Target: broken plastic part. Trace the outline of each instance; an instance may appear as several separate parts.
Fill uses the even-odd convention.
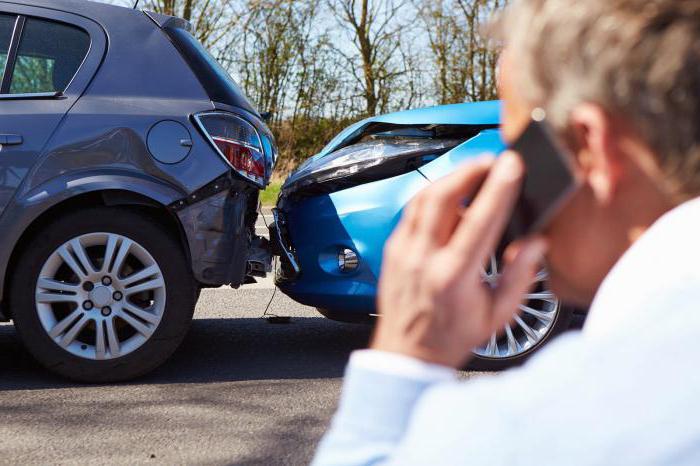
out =
[[[251,250],[256,214],[255,206],[257,201],[257,190],[244,181],[233,181],[228,189],[197,200],[176,210],[190,247],[193,273],[198,282],[208,286],[230,285],[234,287],[240,286],[245,280]]]

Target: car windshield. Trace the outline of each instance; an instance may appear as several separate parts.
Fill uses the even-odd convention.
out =
[[[199,41],[189,32],[182,28],[165,27],[164,29],[195,73],[213,101],[240,107],[253,113],[257,112],[230,75]]]

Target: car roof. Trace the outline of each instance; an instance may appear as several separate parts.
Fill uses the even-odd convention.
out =
[[[102,24],[103,26],[116,25],[116,21],[122,21],[130,16],[136,16],[143,15],[142,10],[135,10],[131,8],[88,0],[0,0],[0,2],[14,4],[45,8],[75,14],[86,17]]]

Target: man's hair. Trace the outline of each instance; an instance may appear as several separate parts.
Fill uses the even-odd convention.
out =
[[[623,116],[630,121],[658,157],[659,165],[672,183],[677,193],[687,197],[700,195],[700,0],[515,0],[495,25],[496,33],[508,46],[518,68],[524,96],[534,105],[544,108],[555,127],[562,131],[566,128],[570,111],[580,102],[596,103],[615,116]]]

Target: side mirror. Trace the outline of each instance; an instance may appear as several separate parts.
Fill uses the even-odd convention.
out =
[[[273,116],[273,112],[267,111],[269,112],[264,112],[260,114],[261,117],[263,121],[267,123],[271,121]]]

